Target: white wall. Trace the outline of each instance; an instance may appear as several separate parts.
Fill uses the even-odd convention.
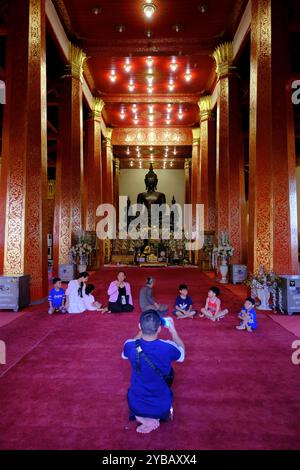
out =
[[[185,201],[185,175],[184,170],[174,169],[154,169],[158,177],[158,182],[157,191],[165,193],[167,203],[171,203],[174,194],[177,203],[183,205]],[[136,203],[138,194],[146,190],[144,181],[145,177],[149,170],[141,169],[122,169],[120,172],[120,195],[124,196],[125,195],[129,196],[132,203]]]

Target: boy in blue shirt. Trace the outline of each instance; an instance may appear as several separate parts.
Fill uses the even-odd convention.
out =
[[[245,300],[244,306],[238,316],[241,320],[240,326],[236,326],[236,329],[241,330],[247,330],[248,332],[252,332],[252,331],[257,329],[257,325],[256,312],[254,308],[255,304],[255,300],[251,297],[247,297]]]
[[[65,313],[65,292],[63,288],[61,286],[61,279],[57,277],[56,277],[52,280],[54,288],[50,291],[48,299],[49,303],[49,309],[47,313],[52,314],[57,311],[61,313]]]
[[[196,310],[191,307],[193,307],[193,303],[191,298],[188,294],[188,288],[186,284],[181,284],[179,287],[179,294],[176,299],[175,304],[175,309],[173,313],[177,318],[178,319],[188,318],[192,318],[196,315],[197,311]]]

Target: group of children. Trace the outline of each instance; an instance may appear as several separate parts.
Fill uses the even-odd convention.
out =
[[[50,291],[48,299],[49,303],[49,308],[48,313],[52,314],[56,312],[63,313],[67,313],[66,297],[64,289],[62,287],[62,282],[60,278],[56,277],[52,280],[53,284],[53,289]],[[108,309],[103,307],[99,302],[95,300],[93,293],[95,290],[95,286],[92,284],[88,284],[85,289],[85,292],[83,296],[83,301],[87,311],[98,311],[104,313],[108,311]]]
[[[199,317],[205,317],[213,321],[218,321],[228,313],[227,309],[221,310],[220,289],[214,286],[209,289],[205,305],[199,312]],[[173,314],[179,319],[191,318],[195,317],[198,313],[193,307],[193,302],[188,292],[188,288],[186,284],[179,285],[179,293],[176,299]],[[257,324],[255,308],[255,300],[250,297],[247,297],[241,310],[238,316],[241,324],[235,327],[239,330],[244,330],[251,332],[257,328]],[[53,280],[53,288],[49,294],[49,314],[56,312],[65,313],[67,309],[65,292],[62,286],[61,279],[56,276]],[[108,308],[103,308],[101,304],[95,300],[93,293],[95,290],[95,286],[89,283],[85,289],[85,293],[83,299],[87,311],[98,311],[104,313],[108,311]]]
[[[228,313],[227,309],[222,310],[220,298],[220,289],[214,286],[209,289],[204,309],[202,307],[198,316],[208,318],[213,321],[218,321]],[[179,287],[179,294],[176,299],[175,306],[173,313],[178,319],[188,318],[192,318],[197,315],[197,311],[193,307],[193,302],[188,293],[188,288],[186,284],[181,284]],[[251,332],[257,329],[257,323],[255,307],[255,301],[252,297],[247,297],[241,310],[237,317],[240,319],[240,325],[236,326],[236,329]]]

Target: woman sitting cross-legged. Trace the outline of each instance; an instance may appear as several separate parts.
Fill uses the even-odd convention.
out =
[[[117,280],[111,282],[108,291],[109,300],[108,309],[111,313],[132,312],[134,309],[132,298],[130,284],[126,280],[126,276],[125,272],[120,271],[117,276]]]
[[[85,311],[86,307],[84,301],[86,283],[89,277],[89,273],[83,272],[78,275],[76,279],[69,282],[66,292],[66,308],[69,313],[81,313]]]

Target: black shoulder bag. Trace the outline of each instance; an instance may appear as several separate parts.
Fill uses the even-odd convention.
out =
[[[142,356],[148,365],[163,379],[168,386],[169,387],[171,387],[173,383],[175,377],[175,373],[172,367],[171,368],[170,373],[167,375],[163,374],[161,370],[154,364],[152,362],[148,356],[146,355],[142,349],[141,344],[139,339],[135,339],[136,351],[136,368],[138,373],[140,370],[140,357]]]

